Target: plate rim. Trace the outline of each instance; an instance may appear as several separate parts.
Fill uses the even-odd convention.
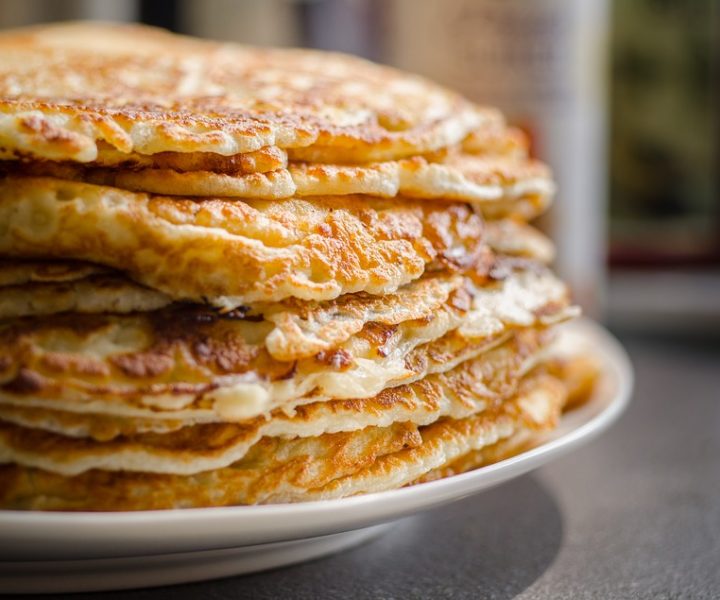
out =
[[[168,547],[192,534],[197,525],[216,526],[231,522],[235,525],[250,524],[255,535],[248,535],[244,542],[230,544],[186,546],[186,550],[217,549],[253,544],[287,541],[357,529],[407,516],[478,492],[528,472],[584,443],[591,441],[613,424],[628,406],[635,385],[631,361],[619,341],[603,327],[583,317],[562,326],[574,330],[584,338],[594,339],[598,357],[603,364],[603,380],[615,386],[613,395],[598,412],[566,433],[510,458],[466,473],[414,486],[338,499],[282,504],[113,512],[39,512],[16,510],[0,510],[0,537],[6,538],[8,533],[17,540],[24,533],[35,533],[30,537],[46,543],[67,534],[69,527],[74,531],[73,542],[77,543],[83,535],[91,533],[83,542],[87,548],[114,540],[113,536],[126,534],[126,541],[131,545],[140,541],[131,534],[145,526],[160,527],[170,534]],[[0,561],[29,560],[26,558],[8,559],[1,555]],[[326,517],[323,528],[318,523],[319,517]],[[98,530],[103,530],[105,535],[98,535]]]

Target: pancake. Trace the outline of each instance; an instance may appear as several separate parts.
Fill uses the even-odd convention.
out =
[[[486,127],[495,128],[502,119],[497,111],[478,108],[458,95],[426,80],[350,56],[308,50],[251,48],[182,37],[142,26],[75,23],[4,32],[0,37],[0,143],[6,157],[28,156],[53,160],[96,161],[100,142],[121,152],[150,155],[162,152],[211,153],[229,156],[270,147],[299,149],[303,160],[315,162],[364,162],[402,158],[459,143],[471,132]]]
[[[450,290],[458,288],[465,279],[458,273],[431,272],[391,293],[376,297],[365,293],[347,294],[325,302],[306,302],[291,298],[277,303],[261,303],[241,309],[251,315],[261,314],[275,323],[277,330],[267,340],[268,349],[278,360],[292,360],[303,354],[297,354],[299,345],[311,353],[329,349],[342,342],[371,320],[392,325],[411,318],[421,318],[446,299]],[[83,261],[32,261],[20,260],[0,260],[0,319],[71,312],[78,313],[116,313],[150,311],[172,304],[170,297],[133,281],[118,271]],[[486,222],[484,230],[487,243],[492,250],[506,256],[497,258],[495,264],[506,263],[507,256],[527,259],[532,263],[548,263],[554,258],[554,246],[545,236],[528,225],[512,220]]]
[[[0,165],[0,172],[37,177],[48,176],[148,193],[181,196],[277,199],[296,197],[361,194],[392,198],[399,196],[469,202],[480,212],[494,218],[511,215],[529,220],[546,209],[554,192],[552,178],[546,166],[539,162],[511,158],[451,153],[434,163],[422,157],[365,165],[341,165],[293,163],[286,169],[250,174],[203,171],[182,172],[170,169],[102,169],[48,162],[18,163],[7,161]]]
[[[40,470],[12,465],[0,466],[0,506],[4,508],[54,510],[134,510],[176,507],[213,506],[256,502],[278,493],[297,493],[303,489],[324,485],[336,477],[353,472],[375,461],[380,456],[422,443],[417,428],[410,424],[395,424],[386,428],[367,428],[359,432],[328,434],[319,438],[302,438],[295,440],[264,438],[238,463],[229,467],[190,476],[93,470],[76,477],[68,478]]]
[[[387,294],[421,276],[425,269],[486,267],[489,249],[482,243],[482,221],[465,205],[440,202],[383,200],[352,196],[272,201],[248,201],[213,199],[183,199],[139,194],[112,188],[46,178],[7,178],[0,180],[0,254],[22,258],[45,258],[86,260],[124,270],[137,281],[177,299],[204,302],[228,309],[253,302],[278,301],[291,296],[307,300],[327,300],[346,293],[365,291],[372,294]]]
[[[254,310],[273,323],[274,327],[265,340],[265,345],[272,356],[279,360],[293,360],[313,353],[332,350],[370,323],[385,325],[396,325],[411,319],[426,319],[437,313],[444,303],[449,301],[455,309],[463,309],[464,295],[459,292],[461,288],[472,296],[471,311],[462,322],[467,331],[485,329],[485,335],[500,331],[498,324],[505,321],[519,325],[530,325],[533,321],[529,314],[540,313],[540,307],[544,305],[548,314],[568,304],[568,291],[559,280],[535,263],[523,264],[521,268],[504,267],[508,261],[499,260],[492,272],[496,280],[480,286],[475,285],[471,279],[449,274],[432,274],[399,289],[396,293],[378,297],[363,294],[342,296],[335,300],[322,303],[305,303],[293,300],[274,305],[256,305]]]
[[[81,313],[126,313],[138,311],[152,311],[169,305],[172,301],[168,296],[145,287],[116,274],[93,275],[66,282],[39,282],[0,287],[0,319],[31,315],[43,315],[68,312]]]
[[[539,360],[547,362],[546,349],[548,334],[527,330],[511,337],[504,343],[460,364],[445,374],[439,373],[410,384],[385,389],[374,397],[348,400],[328,400],[299,406],[291,411],[276,409],[266,417],[256,417],[238,423],[200,426],[188,425],[180,421],[132,418],[94,413],[73,412],[17,405],[0,404],[0,419],[5,422],[75,438],[89,438],[101,442],[121,437],[136,439],[137,434],[167,434],[184,428],[186,434],[191,431],[262,431],[263,435],[303,437],[362,428],[370,425],[385,426],[395,421],[412,421],[419,424],[427,424],[443,415],[458,418],[479,410],[489,400],[506,394],[518,376]]]
[[[450,294],[462,287],[473,286],[473,282],[456,273],[437,272],[428,274],[390,294],[374,296],[363,293],[344,295],[326,302],[306,302],[290,299],[277,303],[262,303],[242,308],[227,314],[236,318],[265,319],[275,326],[264,341],[271,356],[282,361],[291,361],[335,348],[370,322],[393,325],[409,320],[426,318],[448,300]],[[30,280],[38,275],[47,279],[0,287],[0,318],[47,315],[68,312],[77,314],[146,312],[173,304],[168,297],[135,283],[118,273],[100,268],[88,263],[53,261],[39,262],[19,261],[14,264],[0,265],[0,279]],[[516,261],[499,256],[492,270],[493,279],[497,281],[507,279],[508,294],[540,294],[541,285],[545,285],[548,294],[560,298],[559,283],[546,272],[541,279],[542,267],[531,261],[513,270]],[[488,284],[489,299],[498,294],[494,284]],[[474,286],[474,297],[482,293],[482,287]],[[528,275],[519,275],[524,270],[534,272]]]
[[[83,262],[46,260],[40,261],[23,261],[0,258],[0,287],[14,286],[32,283],[68,283],[84,279],[91,276],[108,274],[111,270],[101,266]]]
[[[596,359],[585,350],[585,353],[563,356],[563,344],[567,339],[567,334],[560,334],[549,353],[550,359],[545,361],[536,371],[562,382],[565,389],[564,411],[573,410],[590,399],[595,389],[600,372],[600,368]],[[423,475],[417,482],[425,482],[452,476],[474,469],[480,466],[495,463],[534,447],[543,440],[531,430],[523,430],[493,445],[476,450],[471,450],[458,458],[452,457],[443,465]],[[521,389],[523,394],[532,394],[535,390],[526,382],[521,382]]]
[[[497,254],[523,258],[549,265],[555,258],[555,247],[551,240],[538,230],[527,224],[513,219],[503,219],[499,220],[486,222],[485,233],[485,240],[489,247]]]
[[[50,431],[73,423],[73,415],[39,411],[14,414],[0,405],[0,463],[9,462],[35,467],[70,476],[94,469],[190,474],[225,467],[243,458],[250,448],[263,437],[311,437],[342,431],[352,431],[370,427],[387,427],[397,422],[427,425],[443,417],[464,418],[492,406],[513,393],[519,379],[532,363],[545,337],[533,331],[527,331],[512,338],[502,346],[462,363],[447,373],[432,375],[414,383],[384,390],[374,397],[349,401],[329,400],[299,407],[292,416],[277,410],[267,419],[261,417],[238,424],[222,423],[191,426],[166,433],[131,433],[100,441],[81,437],[71,437]],[[83,420],[75,416],[76,434],[82,429],[89,433],[94,428],[107,435],[112,424],[87,414]]]
[[[337,348],[291,362],[278,361],[268,352],[265,342],[276,327],[269,321],[225,316],[192,307],[179,307],[137,315],[70,315],[10,321],[0,325],[0,403],[142,418],[161,418],[199,422],[247,419],[280,406],[286,408],[327,398],[361,398],[377,394],[386,387],[414,381],[430,373],[447,370],[503,341],[514,329],[547,325],[573,315],[565,286],[550,274],[523,270],[498,283],[478,289],[458,288],[426,317],[393,325],[369,322]]]
[[[486,465],[493,464],[519,454],[531,448],[541,440],[538,432],[528,429],[523,429],[493,444],[483,447],[478,450],[472,450],[462,455],[458,458],[454,457],[444,465],[431,470],[411,483],[417,484],[430,482],[464,473]]]
[[[448,299],[449,294],[463,285],[466,278],[456,273],[437,272],[428,274],[390,294],[375,296],[362,293],[344,295],[332,300],[321,302],[303,302],[292,298],[278,303],[264,303],[238,309],[234,314],[256,319],[260,316],[276,325],[266,340],[266,347],[276,359],[290,361],[335,347],[371,321],[386,324],[397,324],[405,320],[425,318]],[[0,264],[0,279],[31,282],[0,286],[0,319],[27,316],[37,316],[69,312],[76,313],[118,313],[151,311],[172,304],[171,298],[134,282],[118,272],[78,261],[18,261],[14,264]],[[33,280],[36,272],[57,271],[57,280]]]
[[[429,472],[454,459],[485,448],[490,448],[504,440],[530,432],[536,434],[541,431],[553,429],[559,420],[566,397],[566,392],[562,381],[547,375],[531,374],[521,385],[517,395],[494,410],[490,410],[462,419],[443,419],[419,430],[423,441],[419,445],[380,457],[368,467],[351,474],[339,477],[322,487],[293,495],[288,493],[272,496],[271,501],[290,502],[339,498],[360,494],[391,490],[413,483]],[[477,467],[484,463],[467,464],[468,469]]]
[[[311,438],[287,439],[266,437],[252,447],[243,459],[227,467],[191,475],[102,471],[95,469],[73,477],[67,477],[39,469],[14,465],[0,466],[0,506],[16,509],[59,510],[133,510],[302,501],[343,497],[392,489],[411,483],[456,456],[494,444],[526,430],[538,431],[552,427],[559,416],[565,396],[561,381],[547,376],[530,374],[517,396],[477,415],[459,419],[441,419],[428,426],[419,428],[407,423],[396,423],[389,427],[367,427],[358,431],[329,434]]]
[[[198,171],[213,173],[243,174],[266,173],[288,167],[287,152],[274,146],[268,146],[255,151],[227,156],[209,152],[162,152],[146,155],[133,152],[122,152],[103,142],[99,142],[97,157],[93,162],[83,164],[89,167],[134,170],[150,169],[165,170],[182,173]],[[12,162],[17,169],[23,167],[31,158],[22,157]],[[75,164],[71,161],[61,161],[53,164],[68,166]]]

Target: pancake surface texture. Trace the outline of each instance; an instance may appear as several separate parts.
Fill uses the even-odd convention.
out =
[[[313,353],[314,348],[296,354],[292,361],[278,361],[271,353],[266,341],[278,331],[270,321],[230,318],[186,308],[130,316],[80,315],[17,320],[0,328],[0,352],[9,357],[0,371],[0,403],[149,418],[187,419],[202,422],[251,418],[279,407],[287,409],[316,400],[360,398],[379,393],[386,387],[415,380],[430,373],[444,371],[498,343],[517,329],[538,327],[562,320],[573,314],[568,307],[567,289],[551,275],[521,272],[500,283],[469,293],[462,288],[434,310],[432,315],[391,325],[370,322],[333,350]]]
[[[467,205],[420,201],[401,202],[352,196],[274,201],[230,201],[223,199],[189,200],[132,193],[118,189],[47,178],[6,178],[0,182],[0,253],[11,256],[68,258],[92,261],[126,270],[136,279],[179,300],[206,301],[227,309],[251,302],[276,301],[292,296],[306,300],[323,300],[358,291],[384,295],[417,278],[428,268],[483,266],[482,221]]]
[[[562,415],[591,396],[599,370],[591,355],[565,343],[560,324],[579,314],[566,285],[551,272],[554,244],[528,222],[549,207],[555,187],[550,169],[531,155],[530,137],[507,124],[498,110],[483,107],[422,78],[345,55],[298,49],[264,49],[197,40],[142,26],[72,23],[0,33],[0,508],[28,510],[148,510],[322,500],[421,485],[513,456],[541,441]]]
[[[392,159],[435,150],[459,142],[474,129],[502,120],[496,111],[478,108],[457,95],[420,78],[348,56],[305,50],[256,49],[184,38],[144,27],[75,24],[58,27],[40,27],[0,35],[0,140],[7,156],[29,155],[40,158],[86,162],[97,160],[107,145],[113,151],[150,155],[162,152],[207,152],[226,156],[257,151],[264,147],[295,148],[302,160],[347,162]]]
[[[276,438],[264,438],[241,460],[228,467],[191,475],[177,475],[91,470],[79,475],[68,477],[30,467],[0,467],[0,474],[6,483],[0,487],[0,500],[4,505],[19,508],[66,510],[129,510],[298,501],[335,498],[396,488],[413,482],[424,474],[458,457],[528,430],[534,431],[551,428],[558,418],[565,398],[565,391],[560,381],[550,377],[532,378],[520,394],[493,410],[461,419],[442,419],[424,428],[398,424],[387,427],[369,427],[358,431],[287,440]]]

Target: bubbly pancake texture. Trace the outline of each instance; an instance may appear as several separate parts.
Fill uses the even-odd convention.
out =
[[[250,48],[187,38],[140,26],[75,23],[26,29],[0,34],[0,144],[8,157],[23,156],[84,162],[96,161],[100,142],[120,152],[150,155],[162,152],[197,152],[230,155],[253,152],[265,147],[304,148],[313,162],[362,162],[394,159],[427,152],[460,142],[474,129],[496,126],[502,119],[496,111],[477,107],[455,94],[421,78],[349,56],[318,51]]]
[[[303,354],[297,354],[299,345],[312,352],[327,350],[344,341],[369,321],[391,324],[427,315],[438,302],[443,302],[451,289],[457,289],[465,279],[457,272],[431,272],[391,293],[380,296],[364,293],[346,294],[329,301],[302,301],[292,298],[276,303],[258,303],[240,310],[249,315],[261,315],[274,322],[278,330],[268,336],[267,344],[273,356],[281,360],[291,360]],[[80,261],[58,261],[0,260],[0,319],[71,312],[80,313],[114,313],[150,311],[172,304],[171,297],[133,281],[119,271]],[[554,246],[544,235],[527,224],[508,219],[486,222],[484,229],[485,238],[490,249],[501,256],[501,261],[508,257],[527,259],[531,263],[548,263],[554,258]]]
[[[190,306],[133,315],[74,315],[18,320],[0,325],[0,354],[7,357],[0,371],[0,403],[148,419],[159,418],[197,422],[244,420],[280,407],[287,409],[314,401],[337,398],[360,398],[375,395],[386,387],[414,381],[434,372],[446,371],[501,342],[514,330],[548,325],[573,315],[565,286],[547,272],[520,271],[502,281],[477,289],[457,288],[427,316],[390,325],[370,321],[338,347],[290,362],[277,361],[270,353],[265,342],[276,329],[271,321],[224,316]]]
[[[420,444],[421,440],[415,425],[398,423],[386,428],[367,428],[358,432],[330,434],[320,437],[285,440],[278,438],[264,438],[239,462],[227,468],[209,471],[190,476],[93,470],[75,477],[67,478],[42,470],[0,465],[0,506],[6,508],[54,510],[134,510],[260,503],[276,497],[299,495],[306,489],[325,485],[336,477],[352,473],[372,463],[380,456]]]
[[[342,431],[352,431],[370,427],[388,427],[397,422],[427,425],[443,417],[458,419],[475,414],[511,395],[520,377],[532,362],[546,336],[531,330],[515,336],[501,346],[462,363],[447,373],[432,375],[414,383],[384,390],[376,396],[352,401],[330,400],[302,406],[291,415],[276,410],[268,419],[260,418],[236,424],[224,423],[190,426],[168,433],[135,433],[100,441],[48,432],[48,428],[34,429],[11,424],[13,413],[0,408],[0,462],[13,462],[71,476],[93,469],[189,474],[225,467],[239,460],[263,437],[311,437]],[[52,426],[62,425],[62,415],[47,414],[44,421]],[[86,415],[85,429],[92,428],[93,415]],[[36,414],[35,426],[42,420],[42,413]]]
[[[380,457],[368,468],[335,479],[321,488],[310,490],[301,495],[283,497],[282,501],[298,501],[331,499],[366,493],[386,491],[414,483],[425,474],[455,459],[485,448],[491,449],[494,445],[528,432],[536,433],[554,428],[559,420],[566,397],[566,391],[561,380],[549,376],[532,374],[523,383],[518,394],[495,409],[461,419],[442,419],[420,430],[422,441],[419,445]],[[474,464],[472,468],[482,465]]]
[[[191,475],[179,475],[91,470],[77,476],[67,477],[39,469],[14,465],[0,466],[0,505],[7,508],[57,510],[133,510],[302,501],[343,497],[397,488],[411,483],[448,461],[528,430],[538,432],[552,427],[559,417],[565,398],[565,391],[561,381],[543,374],[530,374],[522,384],[518,395],[478,414],[461,419],[441,419],[426,427],[397,423],[389,427],[367,427],[361,430],[288,440],[280,438],[263,438],[239,461],[228,467]]]
[[[581,353],[563,357],[562,346],[568,336],[560,335],[551,348],[547,359],[535,370],[536,374],[543,377],[543,382],[561,381],[564,389],[564,398],[563,410],[568,411],[579,407],[591,398],[601,370],[594,357],[585,350]],[[416,483],[448,477],[503,460],[541,443],[536,431],[524,429],[492,445],[468,452],[458,457],[450,457],[443,465],[428,472],[418,479]],[[535,392],[529,380],[521,382],[520,393],[529,396]],[[543,383],[544,388],[549,383]]]
[[[182,199],[134,193],[112,188],[46,178],[6,178],[0,180],[0,254],[25,258],[48,257],[86,260],[122,269],[138,281],[179,300],[191,300],[228,308],[259,301],[277,301],[292,296],[307,300],[323,300],[358,291],[386,294],[417,278],[428,268],[485,268],[489,251],[482,241],[482,221],[466,205],[424,201],[394,201],[351,196],[273,201],[247,201],[216,199]]]

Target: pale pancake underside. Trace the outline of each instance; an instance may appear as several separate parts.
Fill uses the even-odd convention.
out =
[[[323,300],[358,291],[379,294],[392,292],[433,268],[485,268],[490,249],[482,242],[482,220],[465,205],[426,201],[395,201],[352,196],[266,201],[248,201],[211,199],[195,200],[145,195],[112,188],[48,178],[6,178],[0,181],[0,252],[5,256],[88,260],[127,271],[132,278],[175,299],[207,302],[225,309],[259,301],[278,301],[291,296],[305,300]]]
[[[123,153],[206,152],[227,155],[257,151],[262,147],[298,148],[302,160],[333,162],[390,160],[428,152],[460,142],[474,129],[497,126],[502,120],[497,111],[478,108],[459,96],[424,79],[345,55],[305,50],[260,49],[195,40],[140,26],[76,23],[27,29],[0,34],[0,144],[8,156],[27,155],[54,160],[96,161],[100,141]]]
[[[562,381],[541,372],[530,374],[521,384],[518,395],[478,414],[459,419],[444,418],[421,428],[408,423],[396,423],[388,427],[369,427],[359,430],[298,439],[264,438],[253,446],[244,458],[228,467],[190,475],[178,475],[92,470],[74,477],[65,477],[42,470],[17,466],[0,467],[0,504],[9,508],[71,510],[125,510],[299,501],[342,497],[396,488],[412,483],[424,475],[467,454],[529,430],[536,431],[551,428],[559,417],[566,395]]]
[[[375,395],[385,387],[415,381],[430,373],[445,371],[498,343],[513,329],[546,325],[573,316],[565,286],[550,273],[530,271],[514,272],[501,282],[480,288],[459,287],[425,316],[391,325],[370,321],[334,349],[292,362],[277,361],[269,352],[265,342],[281,330],[271,321],[240,319],[184,308],[127,316],[62,316],[5,323],[0,331],[0,347],[9,359],[0,372],[0,403],[143,418],[161,418],[199,422],[246,419],[273,410],[327,398],[360,398]]]

